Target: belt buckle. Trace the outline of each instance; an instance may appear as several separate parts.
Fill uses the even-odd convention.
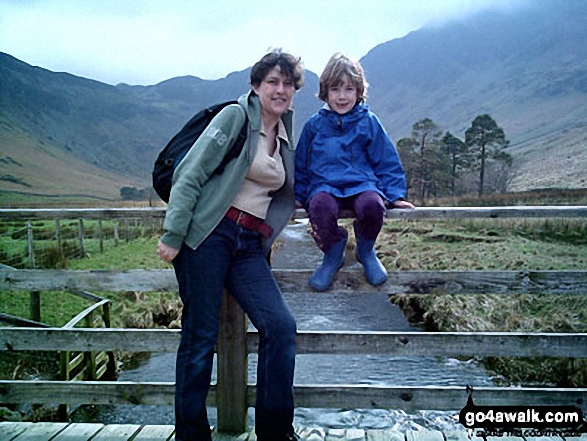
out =
[[[238,213],[237,217],[235,221],[236,224],[238,225],[242,225],[242,221],[244,213],[241,209]]]

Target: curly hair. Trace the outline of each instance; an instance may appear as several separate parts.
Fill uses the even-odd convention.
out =
[[[303,76],[304,70],[301,62],[301,58],[297,58],[290,54],[284,52],[280,49],[275,49],[265,55],[256,63],[254,65],[251,71],[250,78],[251,85],[255,86],[259,86],[270,70],[277,66],[279,66],[283,75],[287,78],[292,81],[296,90],[298,90],[304,85]]]

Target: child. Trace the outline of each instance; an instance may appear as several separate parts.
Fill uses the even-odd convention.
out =
[[[307,210],[314,240],[324,254],[323,261],[310,278],[309,283],[316,291],[325,291],[330,287],[337,272],[344,264],[344,252],[348,235],[346,230],[337,224],[340,209],[354,210],[356,218],[353,225],[357,243],[355,254],[357,259],[363,266],[366,279],[373,287],[382,284],[387,280],[387,271],[376,256],[374,246],[385,219],[387,203],[396,208],[415,208],[412,204],[404,200],[406,193],[406,179],[398,153],[378,119],[364,103],[368,86],[361,65],[338,52],[330,58],[320,78],[319,98],[326,102],[325,106],[310,118],[304,126],[296,151],[295,184],[296,203]]]

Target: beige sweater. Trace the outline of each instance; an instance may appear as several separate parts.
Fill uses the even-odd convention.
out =
[[[262,219],[265,219],[270,202],[272,193],[282,187],[285,180],[285,171],[279,148],[271,155],[271,151],[274,147],[273,140],[261,131],[255,156],[249,169],[244,182],[240,190],[234,200],[232,206],[251,214]],[[284,126],[280,119],[278,127],[278,132],[277,136],[287,141],[287,135]]]

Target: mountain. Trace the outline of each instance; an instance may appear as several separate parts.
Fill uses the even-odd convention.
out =
[[[131,86],[124,84],[113,86],[63,73],[57,73],[29,65],[7,54],[0,54],[0,188],[5,191],[52,194],[74,193],[92,194],[92,187],[82,179],[77,185],[71,182],[71,171],[76,170],[83,164],[86,173],[106,176],[96,191],[111,198],[118,198],[120,186],[150,187],[150,174],[157,155],[171,137],[199,110],[216,102],[237,98],[250,89],[249,82],[250,69],[233,73],[220,80],[210,81],[189,76],[174,78],[152,86]],[[321,104],[312,92],[317,89],[317,76],[308,72],[305,78],[308,87],[297,93],[295,99],[296,116],[295,125],[299,131],[303,123]],[[49,158],[61,157],[51,163],[54,173],[50,181],[33,165],[50,166]],[[68,181],[67,185],[58,184],[60,176]]]
[[[541,187],[587,187],[584,170],[587,163],[587,49],[587,2],[576,0],[533,0],[531,7],[515,13],[483,13],[468,20],[449,24],[440,28],[430,28],[411,33],[405,37],[379,45],[360,59],[370,83],[370,106],[387,125],[388,131],[397,138],[410,136],[412,125],[424,117],[430,118],[441,128],[463,138],[466,130],[477,115],[489,113],[504,130],[511,143],[509,150],[514,157],[517,176],[513,185],[518,189]]]
[[[511,143],[507,150],[513,155],[516,176],[511,189],[551,187],[586,187],[585,170],[587,163],[587,34],[587,2],[580,0],[533,0],[526,8],[507,13],[488,12],[440,27],[429,27],[374,47],[361,60],[370,84],[368,103],[381,120],[395,142],[410,135],[412,125],[423,118],[431,118],[441,129],[461,138],[476,116],[488,112],[503,129]],[[213,81],[187,76],[170,79],[152,86],[108,85],[95,81],[31,66],[7,54],[0,53],[0,190],[7,192],[58,194],[91,194],[116,200],[121,186],[149,187],[153,160],[169,139],[196,111],[217,101],[232,99],[247,91],[250,68]],[[306,119],[322,105],[317,98],[318,77],[306,70],[305,85],[295,96],[295,132],[299,134]]]

